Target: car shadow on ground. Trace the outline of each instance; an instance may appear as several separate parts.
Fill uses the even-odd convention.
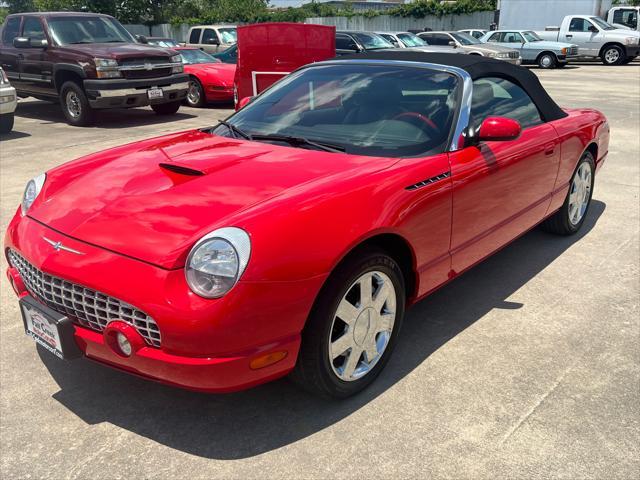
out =
[[[5,141],[12,140],[32,136],[28,133],[22,132],[15,130],[5,134],[0,134],[0,141]],[[0,153],[1,155],[1,150]]]
[[[40,348],[39,356],[61,389],[52,397],[90,425],[107,422],[175,449],[205,458],[238,459],[254,456],[282,447],[320,431],[345,418],[370,402],[400,381],[439,348],[493,309],[518,309],[523,305],[507,301],[512,294],[534,277],[592,229],[606,208],[604,203],[594,200],[580,234],[569,237],[561,237],[534,230],[419,303],[409,310],[395,351],[386,368],[370,387],[355,397],[341,401],[320,399],[303,392],[284,379],[243,392],[224,395],[200,394],[172,388],[144,380],[83,360],[64,363]]]
[[[97,110],[95,127],[110,129],[114,129],[129,128],[134,126],[151,125],[171,122],[194,118],[197,116],[185,112],[182,107],[176,114],[170,115],[158,115],[149,107],[140,107],[142,108],[122,109],[115,109]],[[67,123],[58,103],[42,101],[28,101],[19,103],[15,113],[16,117],[20,117],[38,120],[43,122],[52,123]]]

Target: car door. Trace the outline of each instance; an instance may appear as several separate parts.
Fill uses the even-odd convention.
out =
[[[531,48],[530,44],[526,43],[524,38],[519,32],[513,31],[501,32],[500,44],[507,47],[514,49],[520,52],[521,58],[526,61],[534,61],[537,57],[538,52]]]
[[[336,55],[343,55],[357,53],[361,52],[361,48],[357,43],[350,35],[341,33],[336,33]]]
[[[509,117],[519,121],[523,129],[520,137],[516,140],[483,142],[475,146],[469,146],[450,154],[451,174],[454,187],[453,196],[453,217],[451,245],[452,267],[455,272],[460,272],[471,266],[532,227],[543,219],[549,206],[559,166],[560,156],[557,135],[553,126],[543,121],[535,105],[525,91],[517,85],[505,79],[496,77],[474,80],[471,117],[471,126],[477,129],[483,120],[491,116]]]
[[[580,55],[597,56],[599,52],[597,41],[599,30],[593,23],[586,19],[582,18],[572,18],[569,24],[568,31],[563,35],[558,36],[560,41],[577,44],[578,46],[578,51]]]
[[[202,46],[200,41],[202,32],[202,28],[198,27],[196,28],[192,28],[189,35],[188,45],[196,47],[202,49]]]
[[[13,39],[19,36],[20,33],[22,17],[18,16],[14,16],[7,20],[2,31],[2,45],[0,49],[0,64],[14,87],[21,89],[21,84],[19,74],[19,58],[23,53],[18,49],[13,46]]]
[[[201,49],[209,53],[215,53],[218,51],[220,44],[220,40],[216,31],[212,28],[204,28],[203,30],[201,42]]]
[[[53,68],[54,62],[52,56],[51,47],[45,48],[32,47],[28,48],[20,49],[22,54],[19,60],[19,64],[20,76],[23,87],[26,91],[36,94],[55,95],[55,88],[53,82]],[[43,40],[49,41],[40,18],[33,16],[25,16],[23,21],[21,36],[27,38],[34,43]]]

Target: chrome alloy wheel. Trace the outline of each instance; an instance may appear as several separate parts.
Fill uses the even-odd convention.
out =
[[[544,55],[541,59],[540,61],[543,68],[548,68],[552,66],[553,64],[553,59],[552,57],[548,55]]]
[[[66,95],[65,101],[68,113],[71,117],[75,119],[81,116],[82,110],[80,98],[78,97],[77,93],[72,90],[70,90]]]
[[[187,94],[187,98],[190,104],[196,105],[200,102],[201,96],[200,87],[196,81],[190,81]]]
[[[357,279],[349,288],[339,304],[332,322],[328,352],[330,363],[335,374],[343,381],[353,381],[363,377],[372,370],[382,356],[388,346],[396,319],[396,292],[390,277],[378,270],[366,273]]]
[[[592,172],[591,165],[587,162],[583,162],[578,168],[573,177],[569,197],[569,204],[568,213],[570,223],[575,226],[582,220],[588,206],[590,200],[592,181]]]
[[[611,64],[615,63],[619,60],[620,56],[620,52],[615,48],[609,48],[605,53],[605,59],[607,63]]]

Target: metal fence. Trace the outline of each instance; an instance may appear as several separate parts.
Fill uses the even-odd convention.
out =
[[[488,29],[490,24],[494,21],[494,11],[476,12],[471,14],[436,16],[429,16],[422,18],[405,17],[382,15],[373,17],[355,16],[349,18],[345,17],[327,17],[307,18],[304,23],[311,24],[333,25],[339,30],[384,31],[405,31],[411,29],[422,30],[426,28],[434,30],[455,30],[467,28],[479,28]],[[168,37],[173,38],[180,42],[185,42],[190,25],[184,24],[176,26],[169,24],[162,24],[151,26],[130,24],[125,26],[131,33],[157,37]]]

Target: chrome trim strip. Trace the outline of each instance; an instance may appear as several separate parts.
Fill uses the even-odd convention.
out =
[[[469,125],[471,114],[471,104],[473,87],[473,83],[471,77],[468,72],[461,68],[447,65],[397,60],[355,59],[344,60],[338,59],[324,61],[310,64],[302,67],[294,72],[295,73],[306,69],[320,66],[331,65],[359,64],[364,65],[390,65],[441,71],[456,75],[462,82],[462,93],[456,119],[454,122],[455,125],[448,150],[450,152],[456,151],[464,147],[458,145],[460,137]]]
[[[101,98],[118,97],[126,96],[131,95],[136,95],[145,94],[147,90],[155,87],[147,87],[138,89],[132,88],[123,89],[107,90],[96,90]],[[187,90],[189,86],[188,82],[180,82],[182,83],[171,84],[173,85],[159,87],[165,92],[172,92],[182,90]]]

